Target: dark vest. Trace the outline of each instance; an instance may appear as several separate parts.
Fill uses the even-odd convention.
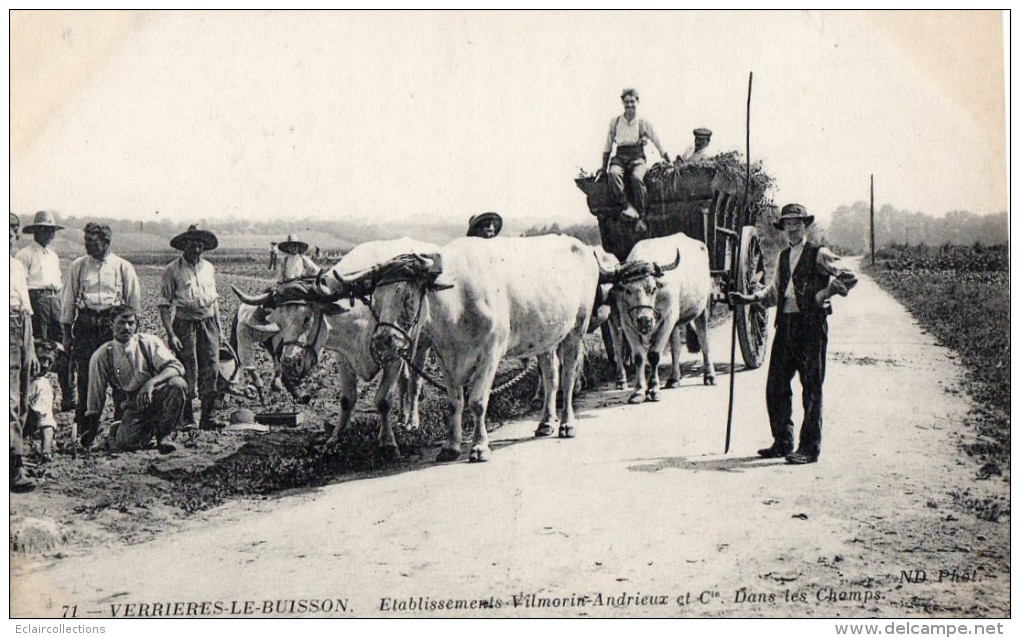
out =
[[[809,315],[818,319],[824,319],[827,315],[832,313],[830,301],[826,300],[823,307],[818,307],[814,299],[816,294],[828,286],[830,278],[828,274],[820,272],[817,267],[817,258],[820,247],[806,242],[796,268],[792,274],[794,291],[798,307],[802,315]],[[791,277],[790,270],[790,250],[789,246],[781,252],[779,263],[779,289],[780,296],[777,302],[778,308],[776,315],[777,324],[784,300],[784,294]]]

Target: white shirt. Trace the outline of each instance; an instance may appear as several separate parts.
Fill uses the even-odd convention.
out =
[[[654,144],[660,155],[664,157],[666,153],[656,134],[652,125],[649,121],[636,117],[632,121],[628,121],[624,115],[616,117],[610,122],[606,145],[603,151],[607,153],[611,151],[614,142],[619,146],[633,145],[645,143],[641,135],[642,122],[647,139]]]
[[[34,241],[20,249],[16,254],[16,258],[24,264],[27,272],[28,289],[33,290],[49,290],[58,291],[62,289],[61,275],[58,255],[52,250]]]
[[[280,253],[277,264],[276,271],[276,282],[286,282],[306,276],[318,274],[320,269],[308,256],[301,254],[292,255],[285,253]]]
[[[106,310],[116,305],[125,304],[140,310],[140,284],[133,265],[116,255],[111,253],[101,261],[87,255],[80,257],[73,262],[69,270],[67,284],[64,288],[61,323],[69,324],[74,321],[77,308],[86,308],[96,311]]]
[[[27,282],[27,275],[23,264],[19,260],[12,256],[10,259],[10,312],[24,311],[32,315]]]
[[[799,244],[790,246],[789,267],[790,277],[784,293],[782,311],[784,313],[796,313],[800,312],[797,302],[793,281],[793,273],[796,269],[803,251],[806,242],[802,240]]]
[[[54,393],[49,380],[44,377],[40,377],[33,380],[30,385],[28,395],[28,404],[29,410],[35,414],[38,420],[38,427],[57,427],[57,423],[53,414]]]
[[[201,257],[194,267],[181,256],[170,263],[163,272],[160,296],[156,306],[174,306],[179,318],[187,320],[202,320],[213,316],[218,295],[216,287],[214,265]]]

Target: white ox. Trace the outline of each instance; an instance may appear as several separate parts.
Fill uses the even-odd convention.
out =
[[[347,310],[352,289],[336,287],[340,271],[357,270],[408,252],[436,252],[438,245],[406,238],[394,240],[374,241],[357,245],[337,264],[314,280],[300,280],[278,285],[268,292],[258,295],[246,295],[234,289],[244,303],[271,307],[270,320],[280,328],[275,340],[275,357],[281,369],[284,383],[293,394],[317,365],[324,348],[336,353],[339,364],[340,400],[340,417],[326,443],[327,447],[335,444],[341,432],[348,426],[358,395],[358,380],[369,381],[379,373],[380,367],[371,351],[371,338],[377,326],[370,307],[357,298]],[[391,391],[401,375],[403,364],[398,359],[382,368],[383,376],[375,396],[375,404],[380,416],[378,441],[380,452],[387,457],[400,457],[389,416]],[[418,403],[420,379],[412,374],[406,395],[410,403],[407,413],[410,428],[418,428]],[[417,366],[422,366],[427,355],[427,346],[423,343],[416,354]]]
[[[705,385],[715,384],[715,374],[709,351],[707,336],[708,308],[712,286],[707,249],[704,243],[679,233],[664,237],[642,240],[634,246],[625,262],[611,271],[602,270],[602,280],[614,283],[614,310],[619,315],[624,335],[636,361],[634,391],[628,401],[634,403],[658,400],[659,386],[658,364],[667,341],[673,339],[670,388],[680,379],[679,328],[691,322],[703,354]],[[646,365],[651,365],[650,381],[646,380]]]
[[[275,324],[255,327],[259,323],[254,319],[259,306],[240,303],[232,319],[229,343],[237,357],[238,376],[248,378],[256,389],[260,403],[266,404],[265,388],[254,361],[254,347],[261,345],[273,356],[276,335],[279,331],[279,326]],[[280,380],[280,368],[274,357],[274,369],[270,386],[271,390],[285,390]]]
[[[491,453],[485,419],[491,389],[499,361],[504,357],[538,357],[545,388],[544,412],[535,436],[549,436],[553,433],[558,388],[564,393],[558,434],[564,438],[574,437],[573,388],[577,365],[599,278],[599,266],[590,247],[573,238],[559,235],[519,238],[462,238],[452,241],[435,254],[406,255],[350,279],[347,284],[357,286],[367,279],[373,281],[373,304],[381,320],[373,342],[382,358],[395,357],[407,349],[407,331],[419,324],[441,361],[450,407],[449,424],[450,436],[436,460],[443,462],[460,458],[465,385],[471,389],[467,404],[475,419],[475,431],[469,461],[486,461]]]

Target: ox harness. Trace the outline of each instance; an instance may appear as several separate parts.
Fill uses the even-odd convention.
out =
[[[438,390],[447,391],[446,387],[413,362],[418,350],[418,343],[421,332],[419,324],[427,293],[431,291],[439,291],[451,289],[453,285],[436,283],[436,279],[443,273],[441,263],[425,264],[422,259],[414,255],[401,255],[372,269],[365,277],[370,280],[370,284],[357,286],[358,290],[351,289],[351,299],[357,298],[367,305],[379,328],[386,328],[397,333],[403,346],[396,349],[396,354],[407,366],[413,372]],[[401,282],[418,283],[420,288],[418,308],[412,321],[406,329],[396,323],[382,321],[367,294],[376,288]],[[534,359],[530,359],[527,365],[518,373],[505,382],[490,390],[490,396],[500,393],[516,384],[530,373],[534,367]],[[369,348],[374,361],[381,367],[385,364],[373,341]]]

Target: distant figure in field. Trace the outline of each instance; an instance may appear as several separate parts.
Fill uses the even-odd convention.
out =
[[[282,254],[277,264],[276,271],[276,282],[283,283],[308,276],[317,275],[320,271],[320,267],[305,254],[310,246],[305,242],[299,240],[297,235],[291,233],[285,241],[280,243],[278,247]]]
[[[270,242],[270,249],[269,261],[268,270],[275,270],[277,265],[278,259],[278,253],[277,242]]]

